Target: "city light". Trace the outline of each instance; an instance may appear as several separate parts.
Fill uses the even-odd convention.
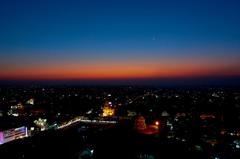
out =
[[[11,0],[0,0],[0,159],[66,158],[71,159],[166,159],[199,159],[240,159],[240,0],[111,0]]]
[[[3,132],[0,132],[0,144],[3,144],[4,143],[4,139]]]
[[[13,141],[19,139],[23,138],[28,137],[28,134],[27,127],[23,126],[22,127],[14,128],[6,130],[2,132],[0,132],[0,144],[2,144]]]
[[[103,111],[102,116],[105,117],[109,117],[114,115],[115,111],[115,110],[112,106],[112,102],[105,102],[103,107],[102,110]]]

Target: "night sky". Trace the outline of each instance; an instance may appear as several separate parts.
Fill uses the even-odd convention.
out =
[[[240,76],[240,0],[234,0],[113,0],[17,0],[0,0],[0,80],[86,80],[90,79],[94,80],[145,79],[205,78],[212,77],[222,78]]]

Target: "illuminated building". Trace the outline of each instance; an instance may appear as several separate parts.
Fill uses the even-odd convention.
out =
[[[14,128],[0,132],[0,144],[2,144],[18,139],[23,138],[28,136],[28,134],[27,127],[23,126],[22,127],[16,128]]]
[[[34,121],[35,124],[37,124],[35,125],[39,127],[42,132],[43,130],[47,129],[47,119],[43,119],[39,118],[39,119]]]
[[[102,109],[103,113],[102,114],[103,117],[113,116],[115,112],[115,110],[116,109],[112,108],[112,103],[110,102],[105,102],[105,103]]]
[[[160,122],[158,121],[155,122],[154,125],[146,125],[145,120],[146,119],[142,116],[140,116],[135,119],[134,127],[137,131],[139,133],[149,135],[155,134],[159,133],[159,128]]]
[[[4,112],[0,110],[0,117],[2,117],[4,113],[2,113]]]
[[[166,111],[163,111],[161,114],[161,127],[160,127],[162,135],[164,133],[165,133],[167,127],[167,123],[169,115],[170,114]]]
[[[30,99],[25,103],[32,105],[34,105],[34,99],[32,98]]]
[[[103,109],[103,117],[112,116],[113,116],[114,112],[114,109],[109,108],[105,107]]]
[[[18,103],[17,105],[11,106],[11,108],[8,112],[8,115],[12,116],[16,116],[16,117],[22,114],[24,109],[24,105],[23,107],[22,103]]]
[[[17,105],[13,106],[11,106],[12,111],[13,110],[17,110],[18,109],[19,110],[24,108],[22,104],[23,103],[18,103]]]
[[[146,127],[145,118],[142,116],[138,116],[140,117],[137,117],[134,124],[134,128],[139,131],[146,129]]]
[[[4,142],[4,136],[3,132],[0,132],[0,144],[3,144]]]

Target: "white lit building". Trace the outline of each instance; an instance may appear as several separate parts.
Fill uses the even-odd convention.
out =
[[[28,134],[27,127],[23,126],[22,127],[9,129],[4,131],[1,131],[0,134],[0,144],[3,144],[20,138],[28,137]]]

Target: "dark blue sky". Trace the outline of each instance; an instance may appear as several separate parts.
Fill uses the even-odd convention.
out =
[[[80,78],[87,74],[77,71],[87,67],[89,72],[93,72],[89,77],[93,78],[99,76],[98,70],[93,68],[89,70],[89,65],[100,66],[102,72],[107,68],[104,64],[110,60],[114,71],[123,71],[128,68],[119,69],[121,64],[128,65],[134,63],[132,71],[141,72],[141,68],[137,69],[145,61],[150,70],[144,70],[147,75],[156,76],[178,76],[183,72],[182,76],[194,74],[193,72],[201,72],[200,75],[207,75],[212,74],[221,75],[225,75],[230,71],[232,75],[240,74],[238,61],[240,60],[240,1],[236,0],[125,0],[42,0],[1,0],[0,5],[0,70],[4,78],[21,77],[15,73],[21,71],[25,73],[24,77],[37,77],[50,74],[43,70],[38,74],[29,74],[29,72],[34,72],[44,66],[52,71],[67,72],[73,68],[65,69],[65,65],[73,64],[74,69],[80,68],[73,73],[67,73],[73,77],[75,75]],[[155,70],[151,72],[156,67],[162,67],[170,71],[169,75],[163,71]],[[203,65],[215,68],[204,74],[207,68],[201,69]],[[111,72],[108,72],[104,77],[111,77]],[[117,77],[128,76],[122,74],[112,76]],[[61,76],[58,72],[54,77],[58,78]],[[187,70],[188,67],[192,67],[196,70]],[[149,63],[154,63],[154,66],[149,66]],[[197,63],[197,66],[193,65],[192,63]],[[54,69],[59,66],[61,69]],[[190,65],[186,65],[189,61]],[[33,70],[29,69],[31,66]]]

